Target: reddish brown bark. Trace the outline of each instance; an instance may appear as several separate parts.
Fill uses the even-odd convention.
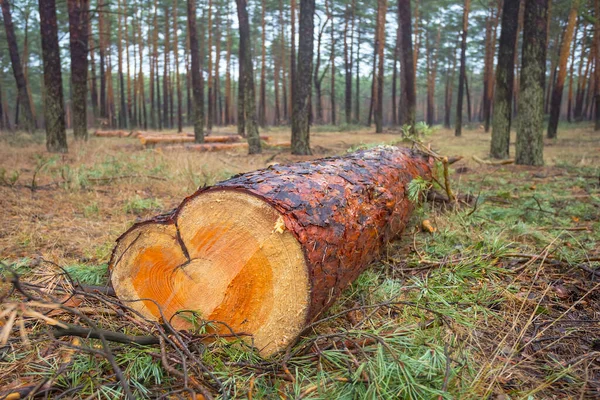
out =
[[[310,294],[305,324],[311,323],[333,304],[344,288],[354,281],[384,250],[386,243],[398,236],[406,226],[414,205],[407,197],[407,187],[410,181],[419,176],[429,180],[431,175],[431,159],[408,149],[384,146],[369,150],[353,153],[349,155],[287,165],[276,165],[266,169],[243,174],[209,188],[202,188],[184,200],[179,207],[171,212],[134,225],[116,241],[127,243],[129,234],[142,235],[144,231],[138,228],[151,224],[180,227],[180,212],[190,201],[216,191],[234,192],[256,196],[279,212],[284,223],[278,229],[290,231],[302,248],[310,285]],[[112,270],[120,263],[122,253],[114,252],[110,263]],[[225,310],[224,318],[234,318],[234,309]],[[179,244],[187,254],[189,244],[180,239]],[[247,290],[245,301],[252,301],[253,291]],[[175,268],[187,268],[185,264]],[[144,270],[135,273],[144,274]]]

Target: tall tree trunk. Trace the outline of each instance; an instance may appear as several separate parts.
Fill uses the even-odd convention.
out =
[[[279,21],[281,33],[281,46],[280,51],[281,63],[281,67],[282,75],[281,73],[282,91],[282,112],[283,120],[287,123],[289,120],[288,95],[287,94],[288,89],[286,76],[287,76],[286,58],[286,53],[285,48],[286,40],[284,18],[283,0],[279,0]]]
[[[27,9],[25,19],[25,26],[23,50],[22,59],[22,63],[23,73],[26,85],[28,97],[28,100],[32,114],[33,120],[36,121],[36,128],[37,126],[37,119],[31,91],[31,87],[29,83],[28,69],[29,61],[29,42],[28,38],[29,28],[29,22],[30,12],[28,7]]]
[[[402,86],[402,99],[400,103],[403,109],[400,124],[404,125],[406,124],[410,126],[410,131],[413,136],[415,132],[416,104],[416,86],[412,42],[411,25],[410,0],[398,0],[398,19],[401,31],[401,58]]]
[[[372,66],[371,81],[371,94],[370,99],[369,112],[367,120],[367,126],[371,126],[373,114],[375,107],[375,101],[377,90],[377,47],[376,44],[373,48]]]
[[[189,37],[189,29],[186,33],[186,43],[184,53],[185,65],[186,93],[186,119],[187,125],[193,125],[192,106],[192,99],[191,95],[192,91],[191,73],[190,66],[190,56],[189,52],[190,48]],[[229,63],[228,66],[229,69]]]
[[[67,143],[64,110],[62,84],[62,78],[60,58],[60,51],[58,39],[58,31],[56,15],[56,7],[55,0],[39,0],[40,30],[42,49],[44,77],[45,97],[45,105],[44,103],[46,134],[46,147],[49,152],[54,152],[67,153]]]
[[[558,32],[553,42],[552,50],[551,48],[550,52],[551,56],[550,65],[550,76],[546,86],[546,91],[544,105],[544,113],[547,114],[549,113],[550,109],[551,98],[558,68],[558,61],[560,54],[560,33],[562,32]]]
[[[495,9],[492,7],[494,2],[490,2],[491,15],[488,19],[489,23],[489,34],[486,34],[486,43],[484,77],[484,90],[482,102],[482,117],[484,124],[484,131],[489,133],[491,118],[492,104],[494,88],[494,56],[496,40],[496,34],[500,11],[500,8]],[[499,7],[501,2],[496,2]]]
[[[172,127],[170,123],[169,108],[169,63],[170,41],[169,13],[169,8],[165,6],[164,11],[164,23],[165,27],[164,36],[164,44],[163,48],[164,53],[163,76],[163,123],[165,128],[168,129]]]
[[[99,107],[98,100],[97,78],[95,66],[95,44],[93,38],[92,25],[89,21],[88,28],[88,44],[90,59],[89,57],[90,71],[90,92],[91,102],[94,119],[98,117]],[[90,20],[91,22],[91,13],[90,15]]]
[[[290,51],[290,64],[289,95],[288,114],[291,115],[293,111],[293,109],[295,102],[294,98],[295,94],[294,92],[297,78],[296,73],[297,69],[296,58],[296,0],[291,0],[290,15],[291,24]]]
[[[217,13],[215,19],[215,26],[216,30],[215,35],[215,57],[213,83],[213,114],[214,122],[218,125],[222,125],[222,106],[220,88],[220,73],[219,71],[220,67],[221,45],[221,24],[220,13],[217,6]]]
[[[139,65],[139,77],[138,81],[139,89],[139,102],[141,110],[140,114],[141,124],[144,130],[147,130],[147,109],[145,95],[145,89],[143,69],[143,60],[144,46],[143,44],[144,40],[142,36],[142,21],[141,17],[138,26]]]
[[[118,0],[118,9],[119,13],[118,18],[118,44],[117,42],[118,50],[118,70],[120,106],[119,117],[119,125],[121,129],[126,129],[128,125],[127,120],[127,113],[125,93],[125,85],[123,69],[123,51],[122,44],[123,40],[122,33],[123,26],[122,19],[122,13],[121,0]]]
[[[87,54],[89,13],[89,0],[68,0],[68,6],[69,20],[70,42],[71,64],[72,107],[73,109],[73,132],[76,139],[80,139],[87,140],[88,136],[87,127],[87,78],[88,63]]]
[[[467,42],[468,20],[470,5],[470,0],[464,0],[461,40],[460,66],[459,73],[459,79],[457,101],[455,128],[455,136],[461,136],[462,132],[462,124],[463,102],[464,91],[465,87],[468,83],[466,83],[466,52]],[[470,116],[470,104],[468,104],[468,112]]]
[[[231,51],[232,47],[231,22],[229,16],[229,8],[228,11],[227,33],[226,62],[225,95],[225,124],[230,126],[233,122],[232,113],[232,96],[231,73]]]
[[[36,124],[33,112],[28,96],[28,91],[19,54],[18,47],[8,0],[0,0],[0,5],[2,9],[3,18],[6,34],[6,38],[9,49],[10,57],[14,76],[16,81],[18,101],[22,108],[23,112],[22,124],[18,127],[22,127],[29,132],[34,132],[36,128]]]
[[[129,28],[127,10],[127,0],[122,0],[123,12],[124,33],[125,39],[125,65],[127,73],[126,74],[126,80],[127,102],[126,100],[127,111],[128,127],[133,123],[132,106],[132,89],[131,85],[130,64],[129,39]]]
[[[579,7],[579,0],[573,0],[569,14],[567,24],[563,35],[558,64],[558,73],[552,94],[550,116],[547,134],[547,138],[556,138],[564,87],[567,71],[567,64],[569,56],[571,43],[573,38],[578,9]]]
[[[378,56],[377,81],[376,107],[375,114],[376,133],[383,133],[383,96],[384,74],[384,58],[385,36],[385,25],[387,6],[387,0],[378,0],[377,25],[377,36],[376,44]]]
[[[356,76],[355,83],[356,81],[355,96],[355,102],[354,119],[355,123],[360,123],[360,73],[359,75],[360,69],[360,50],[361,42],[360,19],[359,15],[357,26],[357,42],[356,51],[355,70]]]
[[[394,48],[393,68],[392,77],[392,89],[391,93],[392,103],[392,121],[393,125],[397,126],[399,121],[398,121],[397,98],[397,91],[398,83],[397,85],[398,75],[398,69],[397,67],[400,50],[400,26],[398,25],[396,32],[396,42]]]
[[[441,33],[440,27],[438,28],[435,45],[433,49],[429,49],[429,43],[427,45],[427,62],[428,66],[427,87],[427,125],[432,126],[436,123],[435,110],[435,89],[436,83],[438,50],[440,45]],[[427,37],[427,42],[429,42],[428,36]]]
[[[157,89],[159,88],[155,84],[158,78],[158,4],[158,0],[154,0],[153,30],[152,35],[152,50],[149,54],[151,59],[149,82],[151,107],[150,116],[151,114],[151,124],[154,129],[160,129],[160,105],[160,101]]]
[[[212,22],[212,8],[213,2],[212,0],[208,0],[208,18],[207,22],[208,36],[207,50],[208,60],[208,98],[207,121],[207,134],[211,134],[214,121],[213,119],[214,117],[213,113],[214,107],[213,80],[213,70],[212,47],[212,33],[213,29]]]
[[[174,55],[175,69],[176,79],[177,101],[177,132],[180,133],[183,131],[183,102],[181,82],[181,78],[179,69],[178,42],[177,0],[173,0],[173,43]]]
[[[191,67],[194,107],[193,106],[194,131],[195,143],[204,143],[204,137],[203,130],[204,124],[204,113],[203,86],[201,70],[201,60],[199,54],[199,50],[197,33],[196,14],[196,0],[187,0],[188,33],[190,40]]]
[[[303,155],[311,154],[309,141],[310,129],[309,119],[310,108],[311,81],[313,62],[313,43],[315,0],[300,0],[299,42],[297,71],[292,118],[292,154]]]
[[[583,35],[581,41],[580,59],[578,64],[577,81],[577,87],[575,97],[575,102],[573,114],[576,121],[579,121],[581,117],[583,98],[583,94],[585,87],[582,81],[587,77],[587,70],[582,76],[583,67],[587,60],[589,60],[589,52],[586,58],[586,48],[587,26],[586,19],[584,19]]]
[[[521,86],[519,100],[519,110],[516,146],[516,163],[523,165],[543,165],[543,116],[544,90],[546,66],[546,53],[548,0],[525,0],[521,79]]]
[[[262,42],[261,51],[261,73],[260,90],[259,97],[260,95],[259,108],[259,125],[263,128],[265,128],[267,123],[266,120],[266,46],[267,48],[266,41],[266,0],[261,0],[261,38]]]
[[[415,75],[415,78],[413,78],[416,82],[416,77],[418,57],[420,48],[420,38],[421,38],[419,26],[420,19],[419,6],[420,5],[419,0],[415,0],[414,9],[414,26],[413,33],[415,37],[414,49],[413,56],[413,71]]]
[[[258,132],[258,126],[256,112],[256,99],[254,83],[254,76],[252,60],[250,37],[250,28],[247,7],[247,0],[236,0],[239,25],[239,36],[240,40],[239,49],[240,71],[240,80],[243,80],[243,102],[237,106],[244,109],[244,121],[245,125],[244,129],[247,135],[249,148],[249,154],[256,154],[262,152],[260,138]]]
[[[490,155],[494,158],[503,159],[508,158],[509,154],[510,133],[512,118],[512,98],[514,83],[514,56],[518,33],[518,19],[521,0],[504,0],[502,15],[501,32],[498,56],[498,62],[496,70],[496,83],[494,101]]]
[[[315,88],[316,102],[315,100],[316,116],[316,124],[323,124],[324,120],[323,115],[322,90],[322,81],[326,73],[329,68],[328,64],[322,74],[320,73],[321,57],[321,52],[322,36],[326,26],[329,20],[329,14],[326,20],[321,26],[318,33],[317,40],[317,47],[316,62],[314,68],[314,75],[313,79]]]
[[[99,75],[100,73],[100,98],[99,102],[100,108],[100,117],[104,119],[108,117],[107,109],[106,86],[106,52],[108,31],[106,30],[105,23],[105,11],[106,6],[103,0],[98,0],[98,29],[99,35],[98,44],[99,42],[98,50],[100,58]]]
[[[333,9],[333,0],[329,0],[329,2],[326,0],[325,3],[326,11],[331,21],[331,27],[330,31],[331,37],[330,70],[330,75],[331,79],[330,86],[331,119],[331,125],[337,125],[336,104],[336,99],[335,84],[336,80],[335,59],[335,48],[336,44],[335,35],[335,27]],[[327,8],[329,3],[329,9]]]
[[[576,23],[573,39],[571,51],[571,58],[569,70],[569,83],[567,99],[567,120],[570,124],[572,121],[572,116],[573,94],[573,87],[574,71],[575,55],[577,44],[577,39],[580,21],[578,18],[578,23]]]
[[[350,124],[352,121],[352,75],[353,74],[352,67],[352,43],[348,44],[348,32],[349,20],[354,24],[355,0],[353,0],[351,4],[347,6],[345,14],[344,43],[344,63],[345,85],[345,116],[346,124]],[[353,27],[350,31],[350,35],[353,36]]]

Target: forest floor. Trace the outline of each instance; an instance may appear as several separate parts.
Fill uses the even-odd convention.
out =
[[[545,142],[545,167],[477,164],[471,157],[487,158],[490,136],[479,129],[466,130],[459,139],[449,130],[437,129],[423,140],[443,155],[465,157],[451,167],[452,188],[462,202],[422,202],[402,238],[388,246],[385,257],[360,276],[319,323],[288,352],[265,361],[240,340],[217,340],[204,346],[186,336],[177,344],[142,345],[111,343],[109,347],[95,339],[56,338],[48,334],[61,321],[135,335],[157,335],[156,326],[138,322],[109,295],[83,293],[75,283],[104,286],[108,280],[107,263],[116,238],[135,222],[171,209],[199,186],[212,184],[237,173],[293,161],[342,154],[363,145],[400,141],[399,131],[376,135],[367,128],[316,127],[311,135],[312,157],[291,156],[289,150],[267,149],[260,155],[247,156],[244,150],[204,153],[183,150],[143,149],[135,138],[92,138],[85,144],[69,141],[70,151],[65,155],[46,154],[42,135],[0,136],[0,254],[5,282],[0,284],[0,396],[12,392],[48,391],[52,398],[117,398],[127,389],[118,378],[123,377],[136,398],[192,398],[191,392],[208,391],[223,398],[280,398],[326,399],[349,398],[487,398],[498,399],[600,398],[600,136],[586,124],[561,126],[558,139]],[[264,132],[279,141],[289,140],[289,130],[273,128]],[[434,233],[421,229],[423,220],[432,222]],[[20,276],[16,290],[12,290],[13,272]],[[234,127],[216,129],[215,133],[234,133]]]

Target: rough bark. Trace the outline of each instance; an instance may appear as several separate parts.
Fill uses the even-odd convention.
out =
[[[441,30],[439,27],[437,31],[436,41],[433,49],[429,49],[429,40],[427,35],[427,71],[428,69],[427,78],[427,108],[426,118],[428,126],[432,126],[436,123],[435,102],[435,94],[437,70],[438,58],[438,54],[441,37]]]
[[[106,7],[104,0],[98,0],[98,40],[99,66],[100,83],[99,98],[100,118],[107,120],[108,115],[107,111],[106,82],[106,52],[108,32],[106,28],[106,23],[105,19]],[[135,36],[135,30],[134,32],[134,38]]]
[[[523,30],[522,64],[520,86],[518,125],[516,144],[516,163],[523,165],[543,165],[543,122],[544,92],[546,65],[546,49],[548,0],[525,0],[524,22]]]
[[[317,40],[317,49],[316,60],[314,68],[314,75],[313,79],[315,88],[316,102],[315,100],[316,118],[316,124],[323,124],[324,122],[323,114],[322,91],[322,82],[328,69],[330,68],[328,64],[325,69],[322,73],[320,72],[321,58],[321,51],[322,37],[326,26],[329,20],[329,16],[319,29]]]
[[[501,32],[498,56],[498,62],[496,70],[496,83],[493,114],[490,155],[494,158],[503,159],[508,158],[509,154],[510,133],[512,118],[512,102],[514,82],[514,74],[515,44],[517,40],[518,32],[518,18],[521,0],[504,0],[501,25]]]
[[[355,123],[360,123],[360,72],[359,74],[360,68],[360,51],[361,41],[360,18],[359,16],[357,26],[357,44],[356,48],[355,69],[356,76],[355,83],[356,81],[355,94],[355,100],[354,119]]]
[[[175,68],[176,80],[177,102],[177,132],[180,133],[183,131],[183,100],[181,82],[181,77],[179,69],[178,33],[177,8],[177,0],[173,0],[173,42],[174,56]]]
[[[261,72],[259,109],[259,125],[263,128],[265,128],[267,124],[266,111],[266,43],[266,0],[261,0],[261,39],[262,43],[261,56]]]
[[[247,136],[249,148],[249,154],[253,154],[262,153],[261,144],[258,129],[258,125],[256,113],[256,100],[250,38],[250,29],[247,8],[247,0],[236,0],[239,24],[239,32],[240,42],[239,49],[240,71],[240,80],[243,80],[243,102],[237,106],[244,109],[244,130]]]
[[[70,40],[71,66],[71,84],[73,116],[73,132],[75,139],[88,140],[87,122],[87,98],[88,42],[89,0],[69,0],[68,4]],[[122,64],[119,59],[119,66]]]
[[[415,63],[413,57],[411,23],[410,0],[398,0],[398,19],[401,31],[401,56],[402,90],[402,99],[400,103],[402,108],[400,124],[409,126],[411,134],[415,134],[416,95],[415,68]]]
[[[193,99],[194,103],[193,107],[194,137],[196,143],[204,143],[204,138],[203,130],[204,124],[204,117],[203,85],[201,71],[201,62],[199,52],[196,17],[196,0],[187,0],[187,17],[190,42],[191,69],[193,92]]]
[[[14,77],[16,82],[18,102],[21,107],[23,115],[21,126],[29,132],[34,132],[36,128],[36,124],[29,100],[27,87],[19,54],[18,46],[13,25],[9,2],[8,0],[0,0],[7,41],[11,62]]]
[[[570,51],[570,47],[573,37],[579,4],[579,0],[573,0],[570,12],[569,11],[568,21],[563,34],[558,63],[558,74],[552,92],[550,116],[547,132],[547,138],[556,138],[565,81],[567,73],[567,64]]]
[[[384,58],[385,36],[385,26],[387,6],[387,0],[378,0],[377,25],[377,38],[376,43],[378,60],[377,75],[377,89],[375,107],[375,115],[376,133],[383,133],[383,97],[384,75]]]
[[[224,328],[251,333],[254,344],[265,357],[289,346],[307,325],[321,317],[340,295],[385,249],[385,245],[400,234],[406,226],[414,205],[407,197],[407,186],[416,176],[428,180],[431,176],[430,159],[410,150],[383,146],[349,155],[288,165],[279,165],[241,175],[209,188],[202,188],[184,200],[176,210],[135,225],[119,238],[110,262],[111,278],[116,294],[125,301],[143,298],[153,300],[129,303],[146,317],[157,320],[162,316],[179,329],[189,328],[190,321],[175,314],[184,310],[198,310],[205,319],[225,322]],[[236,211],[243,209],[243,219]]]
[[[464,3],[461,36],[459,80],[458,87],[457,102],[455,128],[455,136],[461,136],[462,132],[463,99],[465,87],[467,85],[466,80],[466,52],[467,42],[468,20],[470,5],[470,0],[465,0]],[[469,119],[470,121],[470,103],[467,108],[468,108]]]
[[[354,28],[355,0],[353,0],[351,4],[346,9],[344,36],[344,63],[345,85],[345,91],[344,95],[345,115],[346,124],[350,124],[352,121],[352,65],[353,36]],[[351,39],[349,45],[348,41],[348,32],[350,32]],[[352,27],[349,31],[349,22],[351,20]]]
[[[328,15],[331,22],[331,27],[330,32],[331,38],[330,67],[330,97],[331,117],[331,121],[330,121],[332,125],[337,125],[336,100],[335,82],[336,82],[335,55],[336,40],[335,37],[335,27],[333,11],[333,0],[325,1],[326,11],[329,3],[329,8]]]
[[[577,38],[579,29],[580,21],[580,17],[576,24],[575,31],[571,48],[571,58],[569,72],[569,83],[567,99],[567,120],[570,124],[572,121],[573,92],[574,69],[575,59],[575,54],[577,46]]]
[[[42,49],[45,94],[44,112],[45,116],[46,138],[46,147],[49,152],[67,153],[67,145],[62,84],[62,76],[60,60],[60,51],[58,39],[58,31],[56,15],[56,7],[55,0],[39,0],[40,30]]]
[[[165,24],[164,37],[164,46],[163,82],[163,122],[165,128],[171,128],[172,124],[170,123],[169,108],[169,65],[170,41],[169,8],[165,6],[164,13]]]
[[[300,5],[299,37],[298,54],[298,62],[295,79],[296,83],[294,86],[294,99],[292,117],[292,154],[305,155],[311,154],[309,139],[310,126],[309,122],[310,116],[310,96],[312,87],[311,82],[313,63],[313,43],[315,0],[301,0]]]

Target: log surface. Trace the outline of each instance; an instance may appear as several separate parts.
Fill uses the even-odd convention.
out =
[[[429,161],[411,150],[387,146],[348,155],[288,165],[275,165],[268,168],[240,175],[206,189],[200,190],[190,197],[214,190],[232,190],[245,191],[258,196],[282,213],[286,229],[290,230],[302,245],[309,270],[309,279],[312,285],[310,307],[307,317],[308,324],[331,305],[343,289],[356,279],[372,261],[378,258],[386,243],[398,236],[407,224],[413,205],[405,193],[408,183],[418,175],[428,180],[431,173]]]

